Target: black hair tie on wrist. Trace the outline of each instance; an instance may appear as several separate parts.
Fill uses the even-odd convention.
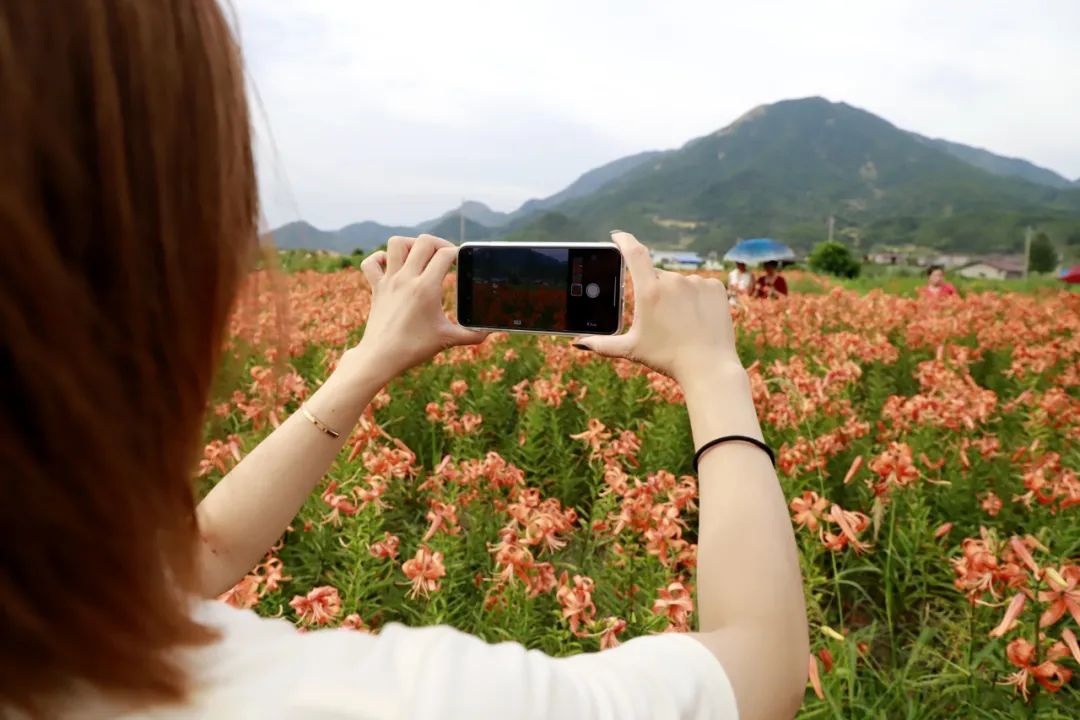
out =
[[[720,444],[728,442],[744,442],[755,446],[765,452],[768,456],[774,468],[776,467],[776,459],[773,450],[765,443],[755,438],[741,435],[729,435],[716,438],[704,444],[701,448],[697,450],[693,459],[693,470],[697,475],[699,462],[703,454],[710,449]]]

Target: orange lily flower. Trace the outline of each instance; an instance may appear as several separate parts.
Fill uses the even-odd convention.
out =
[[[846,485],[851,482],[864,464],[864,457],[860,455],[861,456],[856,457],[849,468],[843,480],[843,484]]]
[[[412,589],[408,595],[414,598],[421,594],[427,597],[430,592],[439,591],[441,584],[440,578],[446,575],[442,552],[434,552],[426,545],[421,545],[413,558],[406,561],[402,566],[403,573],[412,581]]]
[[[235,586],[219,596],[218,600],[238,609],[250,609],[257,604],[260,596],[259,589],[261,578],[253,574],[247,574]]]
[[[257,567],[257,571],[262,570],[262,579],[264,586],[261,595],[277,590],[282,582],[293,579],[289,576],[284,576],[283,571],[283,564],[279,557],[270,557],[263,563]]]
[[[563,618],[569,621],[570,629],[573,634],[580,637],[586,636],[581,626],[591,623],[596,613],[596,608],[591,596],[594,586],[593,580],[586,576],[574,575],[572,588],[567,583],[567,575],[565,571],[560,578],[560,586],[556,595],[557,599],[562,607]]]
[[[671,623],[669,629],[681,632],[687,631],[689,627],[689,616],[693,609],[693,601],[690,593],[682,583],[676,581],[658,590],[658,597],[653,606],[653,612],[659,615],[666,615]]]
[[[297,613],[301,622],[324,625],[330,622],[341,610],[341,600],[338,590],[331,586],[321,586],[313,589],[306,595],[297,595],[288,603]]]
[[[1033,574],[1038,577],[1040,570],[1031,553],[1024,541],[1014,535],[1009,542],[1010,547],[1023,564],[1030,569]]]
[[[441,529],[452,536],[460,533],[457,517],[457,505],[444,503],[434,499],[430,503],[430,509],[426,515],[426,519],[430,522],[430,526],[422,538],[422,542],[427,542]]]
[[[870,522],[868,516],[859,512],[847,511],[835,503],[831,507],[827,518],[839,527],[841,531],[839,535],[821,529],[821,541],[830,549],[834,551],[841,551],[850,543],[853,549],[858,553],[866,552],[870,546],[858,540],[858,534],[867,528]]]
[[[606,626],[600,637],[600,646],[601,650],[613,648],[621,644],[617,637],[627,626],[627,622],[621,618],[615,617],[608,617],[606,620]]]
[[[358,613],[352,613],[345,617],[340,626],[341,628],[354,630],[367,633],[370,632]]]
[[[400,539],[396,536],[387,531],[384,531],[384,539],[371,544],[367,549],[372,557],[394,560],[397,556]]]
[[[980,503],[980,507],[991,517],[996,517],[1003,507],[1003,502],[996,494],[991,491],[986,493],[983,497]]]
[[[1076,636],[1071,629],[1067,629],[1062,632],[1061,641],[1065,646],[1076,662],[1080,665],[1080,645],[1077,640]]]
[[[1019,669],[1004,680],[1001,684],[1010,684],[1016,686],[1026,702],[1029,698],[1029,680],[1033,679],[1049,692],[1056,693],[1071,679],[1072,672],[1054,661],[1068,655],[1068,650],[1059,642],[1047,650],[1047,658],[1043,663],[1035,664],[1037,659],[1034,646],[1024,638],[1015,638],[1007,647],[1006,654],[1009,662]]]
[[[808,657],[808,677],[815,694],[818,698],[823,700],[825,698],[821,683],[817,659],[813,653],[810,653]]]
[[[1059,573],[1046,573],[1044,577],[1050,589],[1039,592],[1038,597],[1040,602],[1049,604],[1040,619],[1039,627],[1047,627],[1056,623],[1067,611],[1079,625],[1080,623],[1080,579],[1080,566],[1070,565],[1062,568]],[[1062,585],[1061,580],[1066,581]]]
[[[1025,606],[1026,596],[1021,593],[1017,593],[1010,602],[1003,618],[999,625],[989,632],[989,637],[1002,637],[1014,627],[1017,623],[1017,619]]]
[[[798,527],[806,527],[813,531],[819,529],[819,522],[829,504],[828,499],[819,497],[817,493],[812,491],[804,491],[802,495],[792,500],[789,505],[793,514],[793,520]]]

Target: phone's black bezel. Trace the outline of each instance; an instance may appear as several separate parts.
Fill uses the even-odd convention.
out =
[[[457,258],[457,293],[456,304],[457,320],[459,324],[468,327],[474,326],[472,319],[472,254],[474,247],[466,246],[459,250]]]
[[[477,324],[472,314],[473,260],[472,254],[474,250],[507,247],[514,245],[468,245],[461,247],[457,260],[457,287],[456,291],[457,307],[457,321],[463,326],[493,330],[539,334],[577,335],[581,334],[612,335],[619,333],[622,328],[623,296],[623,274],[625,270],[621,253],[615,245],[582,246],[571,243],[565,244],[536,245],[522,242],[521,247],[538,247],[565,248],[571,252],[571,259],[575,251],[582,252],[613,253],[618,270],[616,278],[614,311],[610,318],[613,322],[611,327],[556,329],[558,328],[523,328]]]

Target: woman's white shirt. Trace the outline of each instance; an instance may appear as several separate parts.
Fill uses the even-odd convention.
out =
[[[741,272],[736,268],[730,271],[729,275],[728,288],[729,293],[733,295],[737,292],[750,292],[753,286],[753,276],[749,271]]]
[[[712,654],[695,639],[675,633],[635,638],[613,649],[558,659],[511,642],[492,644],[445,626],[414,628],[389,623],[377,636],[343,628],[302,633],[285,620],[267,618],[214,601],[201,601],[195,611],[196,619],[221,631],[221,641],[182,653],[182,662],[191,674],[192,690],[188,704],[124,714],[82,703],[75,715],[150,720],[188,720],[196,718],[300,718],[308,720],[428,720],[500,718],[638,720],[737,720],[735,696],[724,670]]]

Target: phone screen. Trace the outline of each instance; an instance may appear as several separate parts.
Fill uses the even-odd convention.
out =
[[[519,246],[463,246],[458,257],[458,319],[462,326],[527,331],[592,334],[614,334],[620,327],[622,282],[621,278],[622,258],[616,247],[583,247],[532,246],[523,244]]]

